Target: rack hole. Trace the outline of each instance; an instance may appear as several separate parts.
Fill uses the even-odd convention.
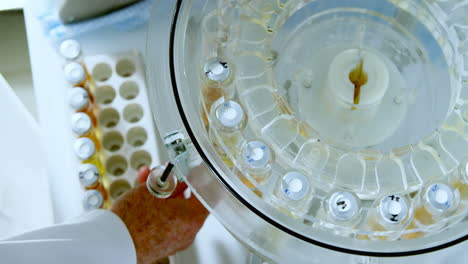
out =
[[[103,126],[107,128],[111,128],[115,127],[118,123],[120,119],[119,113],[113,108],[107,108],[103,110],[102,111],[99,116],[99,121]]]
[[[93,79],[98,81],[101,82],[107,81],[111,76],[112,74],[112,70],[110,66],[108,64],[104,63],[100,63],[95,66],[92,71],[92,75]]]
[[[113,102],[116,96],[116,93],[113,87],[106,85],[105,86],[101,86],[96,89],[96,99],[98,103],[103,104],[109,104]]]
[[[139,121],[140,121],[143,116],[143,110],[141,106],[137,104],[131,104],[127,106],[126,106],[123,112],[123,116],[126,121],[130,123],[135,123]]]
[[[152,162],[152,159],[149,153],[145,151],[136,151],[138,152],[134,152],[131,156],[130,163],[133,169],[134,168],[136,170],[140,169],[143,166],[150,166]]]
[[[112,198],[115,199],[122,195],[124,193],[130,190],[131,188],[131,186],[129,182],[125,180],[121,179],[114,181],[110,186],[109,191]]]
[[[121,60],[117,63],[116,70],[119,75],[123,77],[129,77],[133,75],[135,73],[136,69],[135,65],[131,60],[127,59],[122,59],[124,60]]]
[[[138,147],[143,146],[146,142],[148,137],[145,129],[141,127],[134,127],[130,129],[127,134],[127,142],[131,145],[135,147]]]
[[[127,81],[123,83],[120,88],[120,95],[124,98],[128,100],[130,100],[134,99],[138,96],[139,92],[139,88],[137,83],[134,81]]]
[[[117,155],[109,158],[106,163],[106,168],[107,172],[115,176],[120,176],[124,174],[127,171],[128,167],[128,162],[123,156]]]
[[[124,139],[122,135],[119,132],[115,131],[111,131],[113,132],[106,133],[103,138],[103,144],[104,148],[112,152],[114,152],[120,150],[123,145],[124,141]]]

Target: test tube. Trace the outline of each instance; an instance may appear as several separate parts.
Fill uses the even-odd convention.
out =
[[[247,142],[242,146],[239,159],[241,167],[259,184],[263,184],[270,175],[274,158],[274,154],[270,149],[263,141],[259,140],[252,140]]]
[[[246,125],[246,115],[241,105],[235,101],[224,101],[222,97],[213,106],[211,113],[211,121],[209,133],[211,139],[218,153],[226,164],[230,167],[232,166],[232,162],[225,151],[225,147],[231,155],[235,155],[238,145],[242,138],[242,132]],[[217,135],[218,135],[221,140],[218,139]]]
[[[104,197],[102,193],[100,191],[92,189],[93,190],[86,190],[84,194],[83,201],[83,206],[86,211],[102,208],[103,208],[104,204]]]
[[[79,137],[87,137],[91,139],[95,144],[98,151],[99,151],[101,146],[100,141],[98,138],[98,134],[94,126],[93,125],[91,118],[85,113],[79,112],[73,114],[71,120],[72,131]]]
[[[85,113],[90,117],[92,121],[94,126],[97,126],[97,119],[95,114],[95,110],[89,94],[84,88],[80,87],[75,87],[70,90],[68,95],[70,107],[77,112],[81,112]]]
[[[89,163],[94,164],[98,169],[102,176],[104,173],[104,168],[101,161],[99,156],[96,150],[96,146],[92,140],[86,137],[81,137],[76,140],[74,144],[74,151],[76,156],[84,163]]]

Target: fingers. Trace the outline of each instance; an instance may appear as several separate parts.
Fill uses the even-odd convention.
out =
[[[143,166],[139,169],[137,178],[139,183],[141,184],[145,183],[148,177],[150,172],[150,168],[147,166]]]

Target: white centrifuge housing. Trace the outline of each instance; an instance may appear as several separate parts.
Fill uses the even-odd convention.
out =
[[[180,180],[185,180],[200,199],[237,238],[259,255],[270,261],[294,263],[316,260],[317,250],[383,257],[418,255],[449,247],[468,239],[468,2],[454,0],[178,0],[174,1],[156,1],[148,33],[148,76],[154,116]]]

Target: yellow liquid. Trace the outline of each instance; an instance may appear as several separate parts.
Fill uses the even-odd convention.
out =
[[[459,190],[460,194],[460,196],[461,200],[468,201],[468,184],[463,183],[463,182],[460,181],[458,182],[453,183],[453,186],[454,188]]]
[[[424,236],[425,233],[420,231],[416,232],[414,232],[405,234],[401,236],[402,239],[406,239],[406,240],[419,238]],[[417,228],[417,227],[414,221],[410,223],[410,224],[406,229],[408,230]]]

